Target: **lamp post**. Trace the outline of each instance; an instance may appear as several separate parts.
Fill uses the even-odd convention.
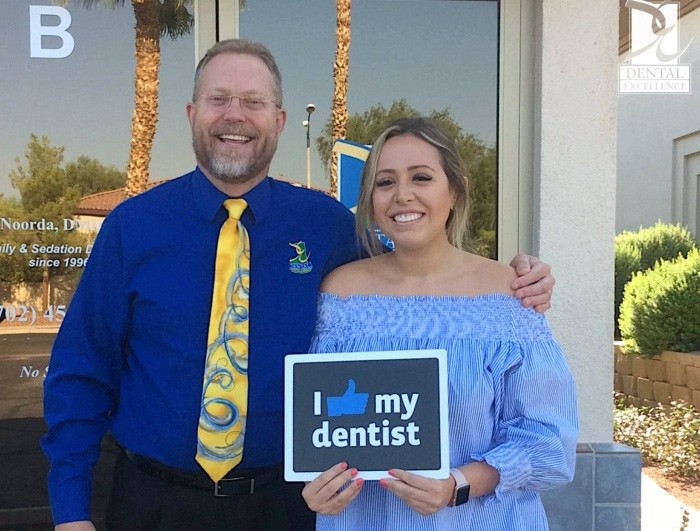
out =
[[[307,183],[307,188],[311,188],[311,155],[310,132],[310,123],[311,115],[315,109],[315,104],[309,103],[306,107],[307,115],[307,119],[301,123],[306,127],[306,161]]]

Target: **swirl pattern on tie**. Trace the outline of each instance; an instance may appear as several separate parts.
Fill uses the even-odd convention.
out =
[[[211,316],[209,328],[202,398],[202,404],[198,432],[197,460],[215,482],[222,477],[242,459],[247,413],[248,375],[248,348],[250,277],[250,244],[247,231],[239,219],[246,205],[242,199],[225,201],[230,216],[222,226],[218,242]]]

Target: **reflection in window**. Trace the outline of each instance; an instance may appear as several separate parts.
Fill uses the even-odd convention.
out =
[[[387,122],[406,114],[431,115],[445,124],[457,136],[471,175],[472,201],[472,230],[478,252],[495,257],[497,183],[496,164],[498,24],[498,3],[491,1],[395,1],[353,0],[352,5],[349,71],[347,139],[362,144],[370,143]],[[312,186],[328,190],[330,185],[328,164],[331,148],[330,121],[333,96],[333,64],[335,56],[336,11],[334,2],[256,0],[247,4],[240,17],[240,36],[265,43],[277,58],[283,75],[287,124],[271,169],[272,176],[302,183],[306,183],[306,105],[312,102],[316,108],[309,121],[311,137],[315,139],[311,164]]]

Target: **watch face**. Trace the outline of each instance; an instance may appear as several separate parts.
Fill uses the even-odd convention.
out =
[[[465,485],[457,489],[455,501],[455,506],[458,506],[468,501],[469,497],[470,485]]]

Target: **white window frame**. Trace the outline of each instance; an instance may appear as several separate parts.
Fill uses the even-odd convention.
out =
[[[534,225],[533,214],[533,191],[535,183],[534,152],[535,63],[536,13],[535,0],[500,0],[499,52],[498,161],[498,257],[502,260],[509,260],[519,252],[535,253],[533,238]]]
[[[239,0],[194,0],[195,34],[195,65],[199,61],[206,51],[217,42],[222,40],[239,37],[239,25],[240,17]]]

